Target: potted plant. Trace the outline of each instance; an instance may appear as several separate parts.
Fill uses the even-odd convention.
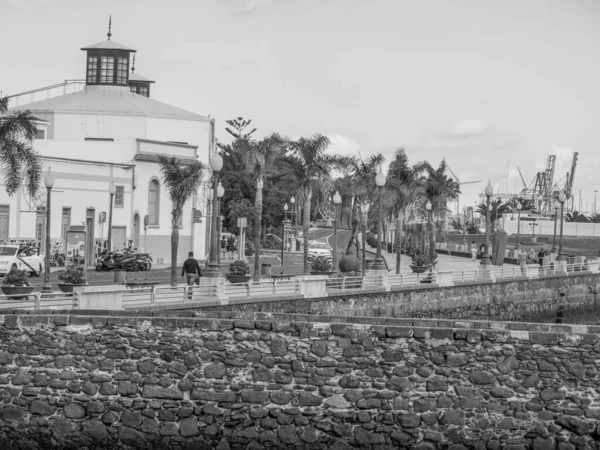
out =
[[[63,292],[68,293],[72,293],[75,286],[82,286],[87,285],[85,274],[84,266],[76,264],[69,264],[64,271],[63,271],[58,275],[58,279],[62,282],[58,284],[59,289]]]
[[[431,258],[428,252],[421,252],[420,250],[416,250],[410,254],[412,262],[411,267],[414,273],[423,273],[428,270],[432,270],[437,262],[436,260]]]
[[[2,288],[3,293],[12,299],[27,299],[29,294],[33,291],[34,287],[28,280],[28,276],[26,271],[17,269],[16,268],[10,270],[4,277]]]
[[[232,262],[229,266],[229,273],[226,274],[227,279],[232,283],[245,283],[249,281],[251,277],[250,272],[250,267],[245,260],[239,260]]]
[[[333,267],[332,263],[330,259],[324,256],[318,256],[313,259],[310,263],[311,275],[330,275],[334,273]]]

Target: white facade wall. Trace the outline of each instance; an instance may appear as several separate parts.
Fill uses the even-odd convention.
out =
[[[563,236],[598,237],[600,237],[600,224],[594,223],[563,222]],[[536,223],[534,235],[554,235],[554,220],[539,220],[535,222],[520,220],[520,232],[521,236],[532,236],[532,230],[531,223]],[[513,221],[509,218],[504,219],[503,228],[509,234],[517,234],[517,217]],[[560,218],[557,224],[557,236],[560,232]]]
[[[124,186],[124,203],[122,208],[113,207],[113,227],[125,226],[127,239],[133,239],[133,217],[137,213],[140,219],[140,235],[139,246],[152,253],[155,260],[162,258],[166,264],[170,261],[171,203],[168,193],[162,182],[158,162],[139,160],[136,155],[161,154],[199,160],[208,164],[210,124],[208,119],[186,120],[145,116],[141,113],[68,113],[57,111],[33,111],[34,116],[49,122],[46,139],[34,141],[34,148],[43,158],[44,172],[50,166],[57,180],[52,191],[51,214],[51,240],[61,239],[62,207],[71,207],[71,225],[86,224],[86,209],[95,208],[95,223],[94,236],[95,240],[107,238],[110,195],[108,189],[112,180],[118,186]],[[9,239],[35,239],[36,208],[24,194],[8,197],[2,180],[0,191],[0,205],[9,205]],[[193,224],[193,209],[196,199],[190,199],[184,208],[183,226],[180,230],[179,262],[183,261],[190,250],[194,250],[197,258],[204,258],[208,251],[205,245],[206,223]],[[148,187],[152,178],[158,179],[160,184],[159,226],[148,228],[145,240],[143,220],[148,211]],[[85,137],[114,139],[114,141],[86,141]],[[188,142],[189,146],[168,144],[164,141]],[[42,196],[37,202],[45,204],[45,189],[42,182]],[[107,221],[103,225],[100,221],[101,212],[107,212]],[[144,140],[163,141],[159,143]]]

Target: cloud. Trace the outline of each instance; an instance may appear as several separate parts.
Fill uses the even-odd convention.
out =
[[[479,119],[470,119],[462,122],[456,125],[452,130],[452,135],[459,137],[467,137],[480,135],[486,132],[488,128],[487,124],[483,120]]]
[[[335,153],[343,155],[350,154],[355,154],[359,152],[361,148],[359,144],[355,141],[345,136],[341,135],[329,135],[329,137],[331,144],[328,149],[328,152]]]
[[[264,7],[268,4],[274,0],[219,0],[219,4],[220,3],[232,9],[233,13],[245,13],[245,14],[254,12],[259,9]]]

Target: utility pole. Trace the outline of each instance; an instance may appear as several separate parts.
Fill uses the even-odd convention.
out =
[[[598,190],[594,190],[595,195],[594,198],[594,213],[598,212],[597,211],[597,204],[596,202],[597,198],[597,194]]]

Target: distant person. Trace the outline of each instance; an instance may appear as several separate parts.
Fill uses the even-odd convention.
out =
[[[234,259],[235,243],[235,238],[232,236],[230,236],[227,241],[227,252],[229,253],[229,257],[230,259]]]
[[[477,253],[478,251],[477,246],[475,241],[473,241],[471,246],[470,249],[471,254],[472,258],[472,261],[475,261],[477,257]]]
[[[485,252],[485,245],[483,242],[479,248],[479,253],[483,258],[483,256]]]
[[[188,259],[184,263],[182,269],[182,277],[185,277],[188,286],[193,286],[195,283],[199,285],[199,280],[203,273],[203,271],[194,256],[194,252],[188,252]],[[189,291],[188,298],[191,299],[192,297],[191,288]]]
[[[540,266],[543,266],[544,264],[544,253],[543,248],[540,248],[540,250],[538,254],[538,261]]]
[[[227,238],[224,236],[223,236],[220,243],[222,259],[225,259],[226,254],[227,250]]]

